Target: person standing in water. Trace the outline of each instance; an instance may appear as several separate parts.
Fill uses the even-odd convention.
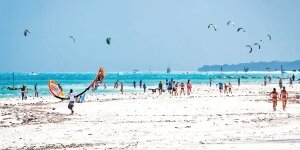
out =
[[[135,89],[136,87],[136,81],[133,81],[133,85]]]
[[[70,89],[69,98],[70,100],[68,105],[68,109],[72,110],[71,111],[71,115],[74,114],[74,110],[73,109],[75,101],[75,94],[74,94],[72,89]]]
[[[209,85],[211,88],[212,83],[212,79],[210,77],[209,81]]]
[[[139,83],[140,88],[142,88],[142,80],[140,80]]]
[[[34,87],[35,93],[35,97],[38,97],[38,92],[37,85],[36,83]]]
[[[276,111],[277,103],[278,93],[276,92],[276,88],[273,88],[273,90],[270,94],[270,96],[272,99],[273,107],[273,111]]]
[[[286,90],[284,86],[283,89],[280,94],[280,99],[281,97],[282,103],[283,111],[285,111],[288,95],[287,91]]]
[[[240,77],[238,77],[238,86],[240,86]]]
[[[117,80],[114,84],[114,89],[118,89],[118,85],[119,87],[118,82],[120,81]]]
[[[146,91],[146,84],[145,83],[143,84],[144,94]]]
[[[121,81],[120,86],[120,91],[122,95],[123,93],[123,83]]]

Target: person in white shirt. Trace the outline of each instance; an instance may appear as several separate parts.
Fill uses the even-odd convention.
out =
[[[71,110],[71,114],[74,114],[74,110],[73,110],[75,99],[75,94],[74,94],[72,89],[70,89],[69,97],[70,101],[69,100],[68,108]]]

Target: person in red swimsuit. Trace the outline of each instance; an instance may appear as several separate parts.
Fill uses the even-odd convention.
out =
[[[283,111],[285,111],[287,100],[288,94],[284,86],[283,89],[280,94],[280,97],[282,101]]]
[[[278,93],[276,92],[276,88],[273,88],[273,90],[270,94],[270,95],[272,99],[273,107],[273,111],[276,111],[277,103]]]

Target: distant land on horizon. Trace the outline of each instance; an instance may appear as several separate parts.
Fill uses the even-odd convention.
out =
[[[283,71],[296,71],[294,70],[300,71],[300,60],[296,60],[296,61],[287,62],[283,61],[279,61],[263,62],[258,62],[242,63],[236,64],[212,65],[205,65],[201,67],[198,68],[198,71],[221,71],[222,68],[222,71],[264,71],[279,71],[281,70],[281,66],[282,64]]]

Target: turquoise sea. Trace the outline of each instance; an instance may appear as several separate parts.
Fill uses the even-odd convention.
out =
[[[99,87],[94,93],[108,93],[119,92],[119,89],[113,89],[113,85],[117,80],[124,83],[124,92],[143,92],[139,87],[136,89],[133,88],[133,81],[137,81],[137,86],[139,86],[139,81],[142,80],[146,84],[147,88],[152,88],[158,86],[159,81],[165,83],[166,79],[170,79],[172,78],[176,81],[180,83],[182,82],[186,83],[189,78],[193,84],[209,84],[209,78],[212,78],[214,84],[221,82],[232,82],[233,84],[237,84],[237,78],[240,77],[241,79],[241,84],[245,83],[250,84],[262,84],[264,79],[262,78],[265,76],[272,76],[272,83],[278,83],[278,77],[286,78],[291,77],[293,73],[296,77],[297,81],[300,77],[300,72],[287,72],[283,74],[279,71],[277,72],[208,72],[174,72],[170,73],[160,72],[115,72],[107,73],[105,80],[106,90],[103,85]],[[38,83],[38,89],[40,96],[49,96],[50,94],[48,87],[48,80],[54,80],[62,84],[65,93],[72,89],[77,93],[84,90],[91,82],[95,77],[95,73],[90,72],[88,73],[31,73],[14,72],[14,83],[16,87],[21,87],[19,86],[26,85],[29,89],[29,96],[34,96],[34,85]],[[13,72],[2,72],[0,75],[0,98],[13,97],[20,97],[20,90],[7,90],[6,87],[13,85]],[[284,79],[284,83],[288,83],[288,79]]]

